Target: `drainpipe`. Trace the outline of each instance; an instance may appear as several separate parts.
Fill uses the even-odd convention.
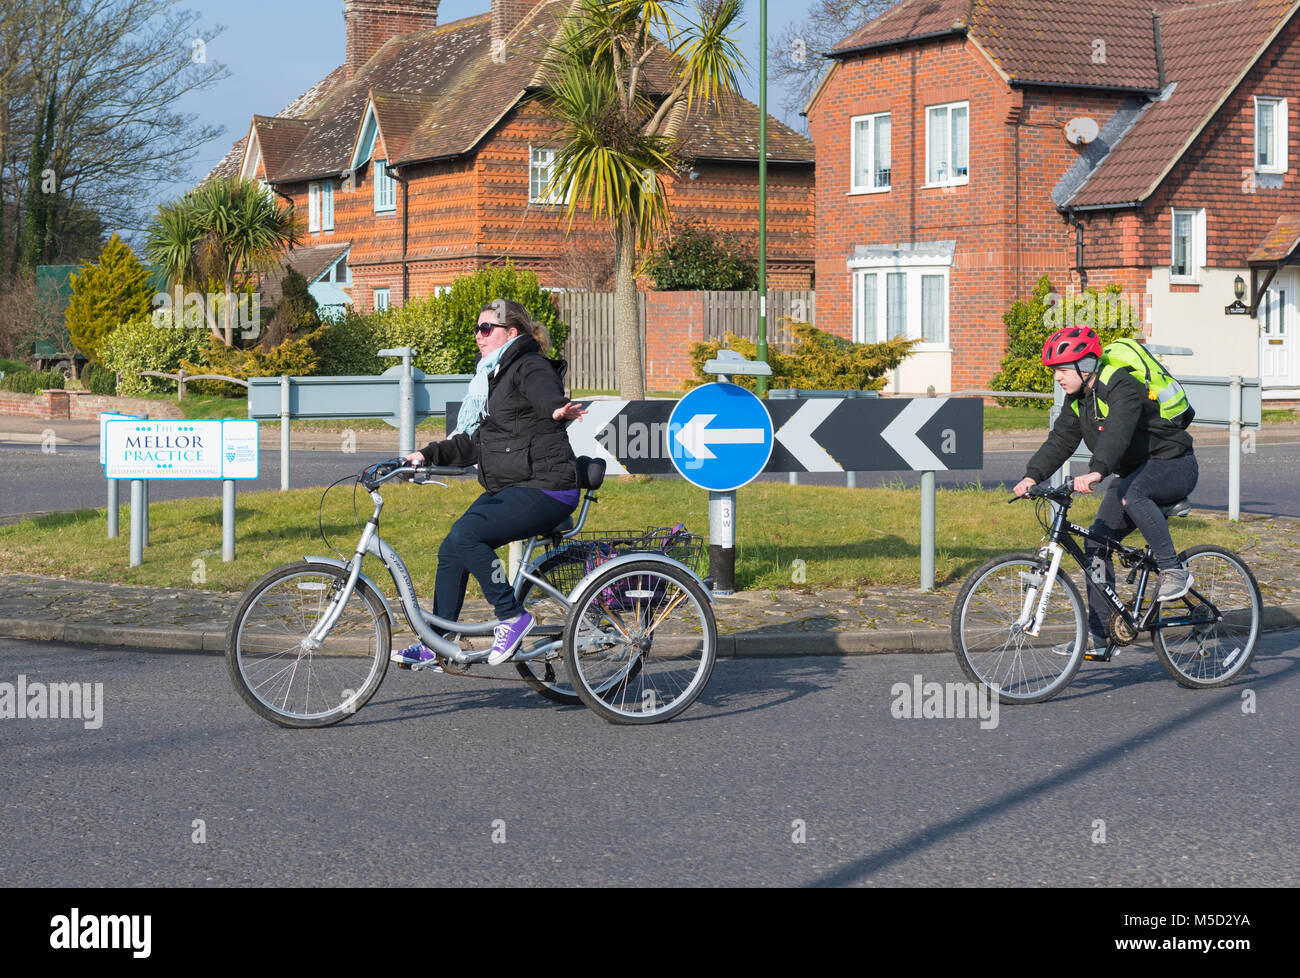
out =
[[[403,191],[402,222],[402,252],[401,256],[402,278],[402,301],[404,306],[409,299],[409,273],[407,260],[408,252],[409,210],[409,183],[408,179],[399,174],[398,170],[390,165],[386,164],[388,171],[393,178],[402,185]]]
[[[1065,208],[1064,212],[1067,222],[1075,228],[1076,234],[1076,260],[1075,265],[1080,279],[1080,293],[1086,290],[1088,282],[1087,270],[1084,264],[1084,241],[1083,234],[1084,226],[1076,217],[1074,208]]]

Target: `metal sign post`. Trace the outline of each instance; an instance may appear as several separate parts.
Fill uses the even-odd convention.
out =
[[[414,350],[408,347],[379,351],[382,356],[402,356],[403,363],[390,368],[379,376],[350,376],[249,378],[249,419],[281,420],[281,490],[289,489],[289,424],[292,419],[337,419],[380,418],[399,429],[399,450],[403,456],[414,452],[415,424],[425,417],[445,414],[448,402],[460,400],[466,395],[472,375],[425,375],[411,364]]]
[[[223,560],[230,561],[235,558],[235,479],[257,479],[259,466],[258,421],[229,419],[218,421],[152,421],[137,419],[106,421],[101,446],[107,480],[131,479],[130,567],[142,564],[143,548],[148,545],[148,479],[222,479],[222,512]]]
[[[718,377],[718,382],[694,389],[678,402],[669,417],[668,432],[671,462],[678,472],[691,483],[709,491],[710,542],[710,574],[715,594],[735,593],[735,571],[736,491],[763,471],[770,458],[774,444],[772,421],[763,401],[744,388],[730,382],[727,375],[735,373],[770,377],[770,366],[762,362],[751,362],[732,350],[723,350],[703,367],[705,372]]]

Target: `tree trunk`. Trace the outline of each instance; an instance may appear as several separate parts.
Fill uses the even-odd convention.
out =
[[[642,400],[645,394],[635,275],[635,260],[636,230],[630,217],[626,216],[620,218],[614,229],[615,249],[615,298],[614,305],[617,378],[621,397],[630,400]]]

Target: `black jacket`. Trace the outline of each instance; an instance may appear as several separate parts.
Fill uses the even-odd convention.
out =
[[[568,441],[566,423],[553,420],[553,412],[568,403],[561,380],[566,364],[543,356],[534,338],[523,334],[508,349],[489,378],[487,413],[472,436],[461,433],[440,442],[431,442],[421,450],[427,464],[443,466],[467,466],[477,463],[479,482],[491,493],[512,486],[554,490],[577,489],[576,461]],[[448,428],[455,428],[455,418],[448,417]]]
[[[1094,385],[1066,398],[1060,414],[1046,441],[1028,463],[1025,474],[1039,482],[1046,480],[1074,453],[1081,439],[1092,452],[1090,470],[1105,477],[1113,473],[1124,477],[1150,458],[1169,459],[1180,457],[1193,450],[1192,438],[1181,427],[1161,417],[1157,402],[1149,398],[1145,387],[1123,368],[1103,368]]]

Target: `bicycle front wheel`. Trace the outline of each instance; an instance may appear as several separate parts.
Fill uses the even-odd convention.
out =
[[[1064,571],[1058,571],[1037,637],[1026,632],[1024,619],[1033,617],[1041,600],[1041,587],[1048,565],[1035,554],[1006,554],[990,560],[970,575],[958,596],[953,612],[952,639],[960,663],[968,678],[997,690],[1002,703],[1028,703],[1045,701],[1067,687],[1083,660],[1087,613],[1077,588]]]
[[[1209,688],[1228,684],[1248,667],[1257,649],[1261,629],[1263,601],[1257,583],[1250,569],[1238,555],[1219,547],[1204,544],[1185,551],[1178,556],[1193,576],[1192,589],[1184,597],[1164,604],[1161,609],[1161,620],[1187,621],[1186,626],[1158,626],[1153,631],[1155,649],[1164,668],[1181,685],[1191,688]]]
[[[612,723],[643,724],[668,720],[684,711],[697,697],[709,680],[717,655],[716,623],[709,597],[696,577],[665,561],[648,558],[615,566],[593,578],[574,600],[574,607],[564,633],[564,658],[571,685],[589,708]]]
[[[234,615],[227,645],[227,665],[236,688],[248,705],[261,716],[284,727],[322,727],[338,722],[359,710],[378,689],[388,666],[391,643],[390,620],[381,597],[360,579],[331,630],[318,649],[309,649],[304,642],[346,584],[348,573],[335,565],[303,561],[274,569],[250,588]]]

